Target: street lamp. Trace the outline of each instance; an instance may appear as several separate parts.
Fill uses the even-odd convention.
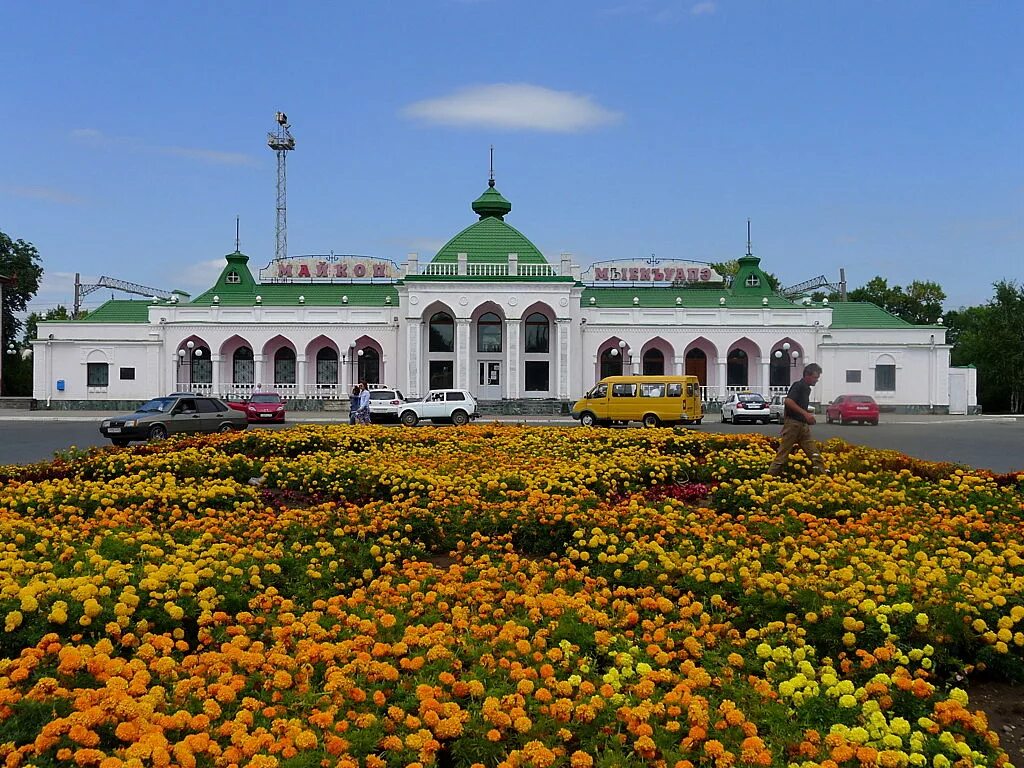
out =
[[[773,354],[777,361],[785,357],[790,361],[790,365],[795,366],[800,357],[800,352],[796,349],[791,349],[791,344],[788,342],[784,342],[779,349],[776,349]]]
[[[190,387],[193,383],[193,361],[202,357],[203,353],[202,348],[197,348],[194,341],[190,340],[185,344],[186,349],[179,348],[177,352],[179,360],[179,367],[184,366],[188,366],[188,378],[187,382],[181,382],[179,377],[179,383],[188,383]]]

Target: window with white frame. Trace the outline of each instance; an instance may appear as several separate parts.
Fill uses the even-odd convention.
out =
[[[109,386],[109,365],[104,362],[89,362],[87,365],[87,387],[100,387],[104,388]]]

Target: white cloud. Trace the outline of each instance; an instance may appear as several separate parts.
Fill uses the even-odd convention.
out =
[[[675,24],[683,22],[689,16],[704,16],[714,14],[717,10],[718,0],[700,0],[694,3],[690,0],[629,0],[617,5],[607,7],[598,12],[604,16],[633,16],[647,19],[657,24]]]
[[[415,102],[404,109],[404,115],[433,124],[569,133],[591,129],[617,122],[622,116],[597,104],[588,96],[524,83],[499,84],[466,87],[447,96]]]
[[[74,141],[96,148],[122,148],[136,152],[160,154],[199,160],[205,162],[222,165],[253,166],[258,164],[255,158],[247,154],[199,148],[155,145],[148,144],[138,138],[109,136],[96,129],[84,128],[71,131],[70,136]]]
[[[18,186],[6,185],[0,188],[4,194],[15,197],[45,201],[65,205],[80,205],[86,203],[85,199],[73,194],[57,188],[45,186],[31,185]]]
[[[179,289],[187,292],[194,296],[211,288],[226,265],[224,258],[216,258],[186,265],[181,269],[175,269],[173,276],[167,278],[172,284],[168,284],[165,290]]]

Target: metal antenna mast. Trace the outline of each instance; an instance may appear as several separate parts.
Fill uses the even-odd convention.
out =
[[[286,114],[282,112],[277,112],[275,117],[278,127],[275,132],[268,133],[268,146],[277,153],[277,194],[276,217],[276,246],[275,259],[282,259],[287,257],[287,215],[286,192],[286,160],[287,152],[295,149],[295,141],[291,134]]]

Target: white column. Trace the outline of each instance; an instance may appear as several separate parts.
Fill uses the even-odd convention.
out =
[[[467,318],[456,318],[456,379],[455,384],[456,388],[469,389],[470,327],[471,320]]]
[[[762,387],[761,392],[767,397],[770,392],[770,358],[766,359],[762,358],[761,363],[761,385]]]
[[[420,354],[421,349],[422,321],[410,318],[407,322],[407,361],[405,389],[410,398],[423,396],[420,384],[421,363]]]
[[[555,320],[557,331],[557,347],[556,394],[557,398],[563,400],[569,399],[570,384],[569,377],[571,353],[570,342],[571,318],[560,318]]]
[[[216,353],[211,353],[212,381],[212,389],[214,396],[218,397],[222,395],[221,386],[222,374],[221,367],[223,356]]]
[[[674,356],[673,359],[674,371],[675,375],[681,376],[685,374],[685,357],[679,356]]]
[[[306,397],[307,366],[307,360],[305,354],[296,354],[296,397]]]
[[[727,360],[719,358],[717,362],[718,380],[718,390],[720,397],[724,400],[726,396],[727,378]]]
[[[165,392],[160,393],[164,395],[177,391],[183,391],[183,387],[178,382],[181,367],[179,364],[179,357],[176,349],[170,354],[169,377],[169,381]]]
[[[254,353],[254,380],[253,384],[254,388],[258,385],[265,385],[261,388],[272,389],[272,382],[268,382],[263,379],[265,379],[263,367],[264,357],[262,353]]]
[[[510,399],[518,399],[520,395],[519,362],[521,357],[520,340],[520,318],[510,318],[505,320],[505,327],[507,344],[506,359],[506,396]]]

